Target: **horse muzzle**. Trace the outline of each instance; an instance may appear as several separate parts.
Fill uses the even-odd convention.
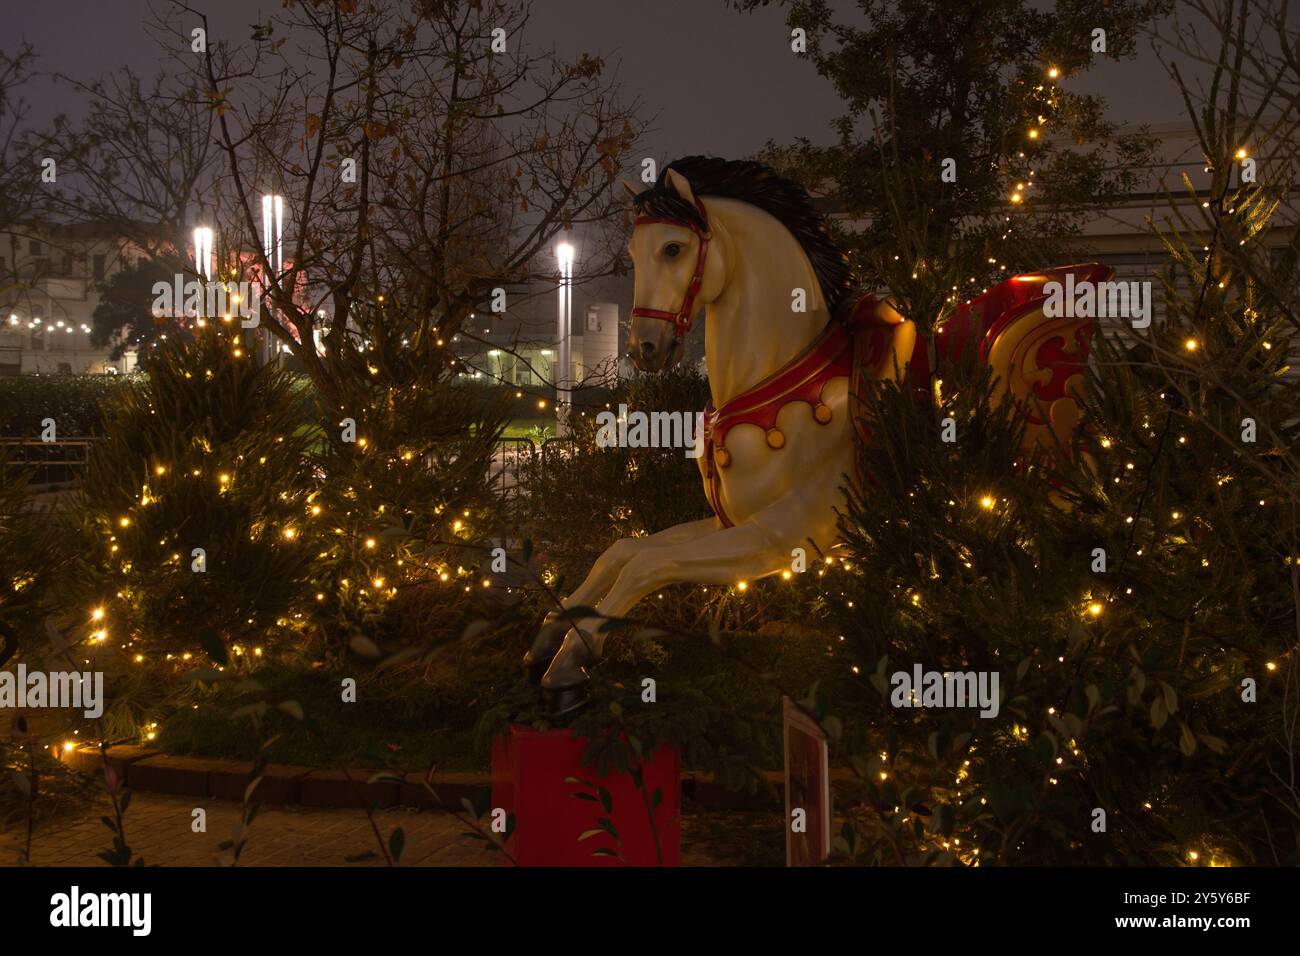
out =
[[[665,371],[677,363],[684,352],[681,339],[669,335],[644,338],[633,337],[628,346],[628,357],[639,371],[652,373]]]

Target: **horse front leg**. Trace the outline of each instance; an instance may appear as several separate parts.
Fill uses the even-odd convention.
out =
[[[582,584],[560,602],[564,609],[595,606],[607,594],[628,562],[647,548],[690,542],[718,529],[720,524],[715,517],[679,524],[643,538],[624,538],[617,541],[600,555]],[[557,620],[560,611],[552,611],[547,614],[542,626],[523,661],[538,680],[560,648],[571,626],[569,622]]]
[[[588,677],[585,666],[601,656],[606,635],[599,630],[604,619],[623,616],[647,594],[672,582],[723,585],[742,580],[753,580],[776,573],[790,565],[791,549],[807,541],[782,521],[775,528],[763,522],[760,515],[739,526],[722,529],[692,541],[642,549],[628,559],[604,598],[594,607],[600,617],[580,621],[568,633],[542,679],[543,688],[552,692],[557,713],[580,706]]]

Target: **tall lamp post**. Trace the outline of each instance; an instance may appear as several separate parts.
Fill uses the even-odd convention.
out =
[[[279,195],[266,194],[262,195],[263,249],[268,268],[273,276],[278,277],[283,270],[283,197]],[[270,349],[274,339],[263,331],[259,331],[261,358],[264,363],[270,360]]]
[[[574,256],[574,247],[565,241],[557,246],[556,252],[560,268],[560,283],[558,291],[558,309],[557,324],[558,338],[555,382],[557,391],[556,405],[557,425],[557,436],[563,438],[569,436],[570,390],[568,386],[571,373],[572,295],[572,268]]]

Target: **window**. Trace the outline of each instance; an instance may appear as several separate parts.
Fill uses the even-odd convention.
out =
[[[29,255],[34,256],[40,256],[42,252],[42,243],[38,240],[33,239],[29,241]]]
[[[93,278],[98,281],[102,281],[105,277],[106,256],[103,254],[96,254],[93,258]]]
[[[71,277],[73,273],[74,261],[73,256],[69,254],[64,254],[62,257],[62,271],[61,275],[65,277]]]

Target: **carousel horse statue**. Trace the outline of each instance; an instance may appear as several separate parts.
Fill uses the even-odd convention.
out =
[[[796,547],[834,553],[845,484],[855,479],[855,442],[866,440],[854,411],[866,382],[894,379],[929,384],[929,356],[914,324],[896,311],[885,297],[851,295],[851,272],[804,189],[757,163],[689,156],[668,165],[652,188],[631,194],[636,217],[628,249],[634,265],[634,304],[628,350],[641,371],[662,371],[677,362],[697,311],[704,309],[707,372],[711,396],[697,461],[713,517],[677,525],[647,536],[618,540],[601,555],[582,584],[563,600],[564,608],[593,608],[598,616],[575,621],[550,614],[525,659],[558,714],[582,706],[588,677],[586,669],[603,651],[602,621],[627,614],[643,597],[673,582],[723,586],[790,570]],[[1042,308],[1048,281],[1094,282],[1110,277],[1110,268],[1092,264],[1016,276],[959,307],[942,323],[935,344],[941,367],[975,344],[979,362],[993,366],[999,397],[1010,397],[1026,407],[1028,442],[1064,435],[1078,424],[1091,324],[1087,319],[1047,316]],[[804,309],[791,308],[801,289]]]

